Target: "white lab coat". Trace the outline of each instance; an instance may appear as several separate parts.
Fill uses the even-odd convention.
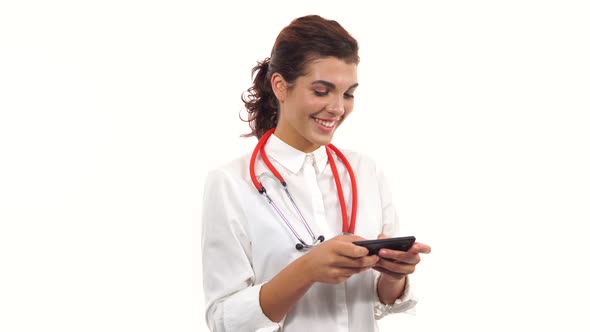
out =
[[[262,285],[271,279],[288,264],[306,252],[295,250],[296,238],[264,197],[258,193],[251,181],[249,173],[249,154],[209,173],[205,188],[202,221],[203,280],[207,311],[207,322],[210,329],[217,332],[250,331],[377,331],[375,305],[379,302],[376,292],[376,271],[370,270],[353,276],[344,283],[336,285],[319,283],[314,284],[280,323],[274,323],[265,316],[259,305],[259,292]],[[284,178],[294,199],[315,233],[329,239],[342,233],[342,221],[336,188],[324,147],[308,155],[293,148],[272,134],[266,145],[265,151],[273,164]],[[368,239],[375,239],[382,232],[390,236],[400,235],[398,222],[386,181],[372,160],[361,154],[343,150],[355,173],[358,193],[358,207],[355,234]],[[309,243],[311,239],[278,182],[259,157],[255,169],[268,193],[304,240]],[[398,312],[412,310],[417,302],[409,281],[404,294],[392,307]],[[335,155],[349,215],[351,211],[351,185],[344,166]]]

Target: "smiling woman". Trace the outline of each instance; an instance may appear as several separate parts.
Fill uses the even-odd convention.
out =
[[[308,63],[306,73],[289,85],[278,71],[271,75],[271,84],[278,101],[281,106],[281,110],[275,135],[288,144],[304,152],[311,152],[323,145],[329,144],[336,129],[352,111],[354,104],[353,94],[357,84],[357,64],[349,63],[334,57],[327,57],[314,60]]]
[[[339,150],[331,144],[334,132],[354,109],[354,95],[357,85],[358,46],[356,40],[337,22],[314,15],[297,18],[280,32],[269,57],[255,65],[253,85],[243,97],[252,131],[248,135],[260,139],[252,155],[245,155],[210,173],[204,193],[202,243],[204,291],[206,299],[208,327],[213,331],[377,331],[376,320],[388,314],[412,310],[416,303],[408,277],[419,263],[421,254],[431,252],[428,245],[417,242],[406,251],[382,249],[375,255],[352,242],[368,239],[385,238],[399,235],[399,225],[385,178],[371,159],[360,153]],[[362,192],[363,200],[357,200],[357,192]]]
[[[356,85],[356,66],[359,62],[357,41],[337,22],[323,19],[318,16],[313,15],[298,18],[281,31],[274,44],[270,57],[266,58],[253,68],[252,72],[255,76],[253,85],[243,99],[249,114],[250,125],[253,131],[250,135],[254,135],[259,138],[269,129],[277,125],[279,107],[277,98],[284,99],[287,92],[292,89],[298,79],[304,77],[308,79],[305,83],[315,82],[311,85],[298,87],[302,90],[313,92],[319,97],[327,94],[336,87],[333,82],[322,81],[321,75],[331,74],[334,79],[343,80],[353,80]],[[344,63],[351,66],[344,72],[340,72],[337,67],[325,68],[312,64],[318,61],[324,61],[330,57]],[[351,96],[352,91],[348,91],[346,96]]]

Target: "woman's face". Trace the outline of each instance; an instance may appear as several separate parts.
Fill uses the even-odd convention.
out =
[[[330,143],[336,129],[353,110],[354,102],[354,92],[357,86],[357,65],[353,63],[347,63],[335,57],[325,57],[310,61],[305,68],[304,74],[296,79],[289,88],[280,75],[273,75],[273,87],[279,103],[279,118],[275,134],[286,143],[303,152],[311,152],[319,147]]]

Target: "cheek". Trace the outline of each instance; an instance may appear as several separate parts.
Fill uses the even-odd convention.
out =
[[[316,102],[308,101],[303,101],[299,103],[298,103],[297,107],[293,109],[292,115],[294,119],[295,118],[300,119],[298,120],[303,121],[308,118],[313,114],[318,112],[318,111],[322,109],[320,104]]]
[[[352,112],[354,108],[354,100],[352,99],[353,100],[346,101],[345,106],[345,111],[347,114]]]
[[[305,104],[305,108],[307,112],[307,113],[311,114],[316,113],[324,109],[328,106],[328,103],[324,97],[324,99],[318,98],[313,98],[315,99],[310,99],[306,100]]]

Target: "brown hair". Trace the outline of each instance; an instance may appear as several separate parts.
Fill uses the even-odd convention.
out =
[[[259,138],[267,131],[277,125],[279,113],[277,100],[272,90],[270,79],[273,73],[278,72],[289,83],[294,82],[299,76],[304,75],[305,66],[309,61],[324,57],[335,57],[349,63],[359,64],[358,43],[338,22],[315,15],[310,15],[295,19],[281,31],[275,41],[270,57],[258,62],[252,70],[253,85],[241,96],[249,116],[247,120],[252,131],[244,136],[255,136]]]

